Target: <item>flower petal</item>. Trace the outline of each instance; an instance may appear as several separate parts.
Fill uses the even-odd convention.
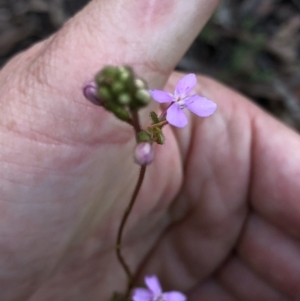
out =
[[[176,102],[167,109],[167,113],[166,118],[168,122],[172,125],[177,127],[182,128],[186,126],[188,122],[187,118],[185,114]]]
[[[187,299],[187,297],[183,294],[180,292],[172,291],[174,292],[171,292],[163,293],[164,300],[169,301],[186,301]]]
[[[150,275],[152,276],[146,276],[144,280],[146,285],[151,292],[155,295],[158,295],[162,293],[162,289],[158,279],[155,275]]]
[[[196,78],[195,74],[188,74],[178,81],[178,82],[175,89],[175,96],[176,98],[180,96],[183,98],[187,96],[195,87],[197,82],[197,78]]]
[[[215,111],[217,107],[216,103],[204,97],[200,97],[199,95],[193,95],[185,101],[185,103],[188,109],[197,115],[201,117],[206,117],[212,115]]]
[[[153,296],[153,295],[148,289],[142,288],[135,288],[132,295],[132,300],[135,301],[151,301]]]
[[[159,90],[149,90],[150,93],[153,99],[158,102],[161,103],[171,102],[174,101],[174,100],[171,94],[167,92]]]

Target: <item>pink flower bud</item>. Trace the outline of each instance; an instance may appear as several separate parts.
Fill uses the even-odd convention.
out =
[[[83,93],[86,98],[94,104],[100,106],[103,104],[97,95],[97,86],[95,82],[88,82],[83,88]]]
[[[142,143],[138,143],[135,149],[134,155],[134,159],[137,164],[142,165],[147,165],[151,163],[153,163],[152,162],[154,158],[154,151],[151,143],[147,142],[140,142]]]

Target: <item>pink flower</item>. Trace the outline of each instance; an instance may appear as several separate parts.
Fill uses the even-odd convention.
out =
[[[178,81],[175,90],[174,94],[159,90],[150,90],[150,94],[154,100],[160,103],[164,103],[171,102],[171,103],[167,110],[166,115],[166,119],[171,125],[182,128],[186,126],[188,122],[187,118],[185,114],[182,110],[188,108],[192,112],[201,117],[206,117],[212,115],[215,111],[217,107],[216,103],[204,97],[200,96],[196,94],[189,96],[189,95],[196,86],[197,80],[195,74],[188,74]]]
[[[179,292],[175,291],[174,291],[163,293],[162,290],[161,286],[158,279],[155,275],[151,275],[153,276],[146,276],[145,279],[145,283],[147,287],[148,288],[136,288],[133,292],[132,300],[135,301],[186,301],[187,299],[185,295]]]

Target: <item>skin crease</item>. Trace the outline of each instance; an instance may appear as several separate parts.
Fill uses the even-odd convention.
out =
[[[166,1],[99,0],[92,2],[55,35],[11,60],[0,72],[0,142],[0,192],[0,301],[51,301],[108,300],[114,290],[123,290],[126,283],[124,274],[116,261],[113,249],[120,217],[130,197],[137,179],[138,167],[133,164],[132,152],[134,145],[132,130],[99,107],[95,107],[84,99],[81,92],[82,85],[105,64],[129,64],[149,82],[151,88],[161,89],[169,78],[166,89],[171,91],[182,74],[172,73],[173,68],[212,13],[218,1],[190,0],[189,5],[180,0]],[[299,223],[300,211],[298,179],[300,175],[300,140],[297,134],[252,104],[243,97],[211,79],[199,77],[196,92],[216,102],[219,108],[213,117],[202,119],[190,114],[188,127],[182,129],[166,128],[166,145],[155,147],[156,155],[155,161],[147,170],[146,178],[126,229],[126,243],[124,251],[132,269],[140,269],[141,280],[144,274],[157,273],[165,290],[183,290],[191,300],[244,300],[248,301],[300,300],[299,280],[300,264]],[[148,125],[148,109],[141,112],[143,124]],[[156,103],[150,109],[157,109]]]

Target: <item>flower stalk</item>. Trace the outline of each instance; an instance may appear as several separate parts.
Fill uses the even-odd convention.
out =
[[[141,165],[138,179],[130,201],[123,214],[120,225],[118,230],[115,249],[116,251],[117,258],[124,270],[127,276],[127,296],[131,290],[133,284],[134,278],[133,274],[125,260],[122,254],[122,243],[124,230],[126,223],[134,205],[143,182],[145,176],[146,170],[146,165]],[[138,114],[136,110],[131,111],[132,121],[132,125],[134,129],[136,136],[141,130],[141,128]]]
[[[134,276],[128,265],[125,260],[122,254],[122,242],[123,234],[126,223],[134,205],[141,187],[145,176],[146,170],[146,165],[141,165],[138,180],[130,201],[123,214],[120,225],[118,231],[116,243],[116,251],[117,257],[127,276],[127,292],[129,293],[132,288],[132,287],[134,280]]]
[[[120,224],[117,233],[115,248],[117,258],[127,277],[127,289],[125,294],[114,293],[111,301],[129,301],[129,297],[132,292],[132,301],[156,301],[160,300],[177,301],[186,301],[186,296],[178,291],[163,292],[158,279],[155,275],[145,277],[145,281],[147,288],[137,288],[133,290],[136,275],[131,270],[122,253],[124,230],[129,217],[135,204],[145,177],[146,169],[147,165],[152,163],[154,156],[153,143],[164,144],[165,138],[162,129],[169,124],[181,128],[185,127],[188,122],[187,117],[183,111],[186,108],[198,116],[203,117],[207,117],[211,115],[215,112],[217,106],[214,102],[202,96],[196,94],[190,95],[198,80],[194,74],[189,74],[183,77],[176,85],[174,94],[159,90],[147,90],[145,82],[141,79],[136,77],[132,69],[127,66],[107,66],[100,71],[96,76],[94,82],[87,83],[83,89],[83,93],[87,99],[96,105],[104,107],[108,111],[115,115],[121,121],[125,122],[133,127],[137,144],[134,153],[134,160],[140,167],[138,179],[130,200],[121,218]],[[153,110],[150,114],[151,124],[143,130],[140,124],[138,110],[148,105],[151,99],[159,103],[170,103],[159,117]]]

